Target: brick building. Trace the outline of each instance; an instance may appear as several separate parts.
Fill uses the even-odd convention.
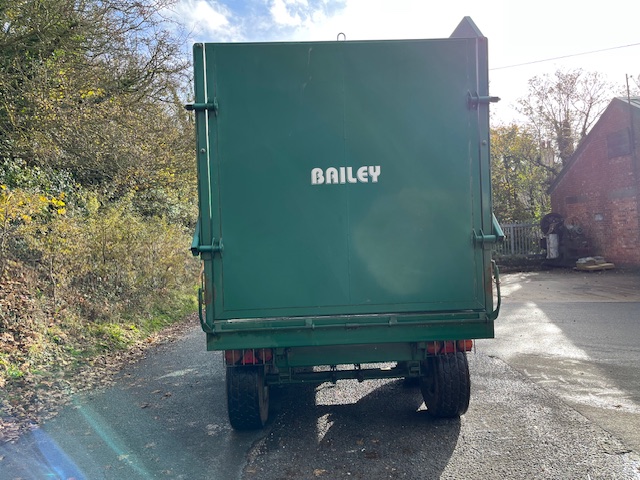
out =
[[[614,98],[589,133],[583,140],[550,188],[552,210],[565,218],[565,225],[579,226],[583,233],[589,255],[602,255],[609,261],[621,265],[640,267],[640,153],[636,146],[640,140],[640,97],[632,97],[630,101],[625,98]]]

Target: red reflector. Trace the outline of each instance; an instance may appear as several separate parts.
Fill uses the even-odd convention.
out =
[[[238,350],[228,350],[226,351],[225,352],[225,362],[230,365],[234,365],[239,362],[242,358],[242,351]]]
[[[457,343],[459,352],[460,351],[471,351],[473,348],[473,340],[459,340]]]
[[[441,352],[446,354],[451,353],[455,353],[457,350],[456,345],[454,341],[445,341],[444,344],[443,348]]]
[[[273,357],[273,353],[271,349],[260,349],[256,351],[258,357],[261,361],[262,363],[266,363],[271,361]]]
[[[429,342],[427,345],[427,353],[431,355],[434,355],[439,353],[442,345],[441,342],[437,342],[433,341],[435,342]]]
[[[242,362],[240,362],[244,365],[250,365],[258,363],[254,353],[253,350],[245,350],[243,355]]]
[[[273,357],[273,351],[270,349],[248,349],[244,350],[227,350],[224,352],[226,365],[251,365],[267,363],[272,361]]]

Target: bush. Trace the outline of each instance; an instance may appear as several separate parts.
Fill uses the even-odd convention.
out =
[[[84,209],[67,208],[64,194],[50,196],[5,188],[0,192],[0,231],[2,246],[0,253],[0,333],[0,371],[4,380],[15,379],[28,372],[67,357],[74,359],[106,350],[124,348],[165,325],[183,317],[196,308],[194,292],[200,265],[189,254],[190,234],[184,226],[172,224],[160,217],[144,217],[135,211],[130,195],[116,203],[101,207],[95,196],[87,196]]]

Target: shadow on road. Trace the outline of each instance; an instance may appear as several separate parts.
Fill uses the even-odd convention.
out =
[[[355,381],[343,381],[336,385],[324,384],[318,387],[296,386],[274,389],[273,404],[274,419],[270,433],[257,447],[245,470],[246,478],[287,480],[317,478],[349,478],[360,479],[383,478],[438,478],[447,465],[456,447],[461,427],[460,420],[449,421],[433,419],[425,409],[419,389],[405,387],[402,381],[372,381],[359,384]],[[274,471],[270,466],[274,465],[290,465],[283,471]]]

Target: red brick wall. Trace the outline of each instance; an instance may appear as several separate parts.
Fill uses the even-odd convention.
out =
[[[581,226],[586,237],[591,255],[602,255],[609,261],[622,265],[640,266],[640,218],[639,203],[640,182],[634,172],[632,156],[628,155],[609,158],[607,147],[607,135],[629,128],[629,105],[619,100],[614,100],[603,114],[578,150],[575,159],[557,183],[551,194],[552,210],[562,215],[567,223]],[[636,129],[640,122],[636,116]]]

